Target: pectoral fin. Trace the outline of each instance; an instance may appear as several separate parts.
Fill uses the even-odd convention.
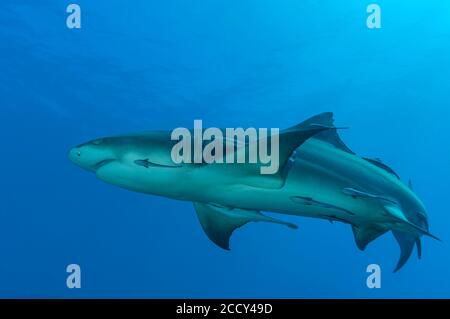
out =
[[[385,210],[393,217],[394,217],[399,220],[409,224],[409,222],[408,220],[400,208],[396,205],[386,205],[385,207],[384,205]]]
[[[355,240],[357,247],[361,250],[365,250],[368,244],[380,236],[384,234],[387,230],[373,225],[368,225],[370,226],[359,226],[361,227],[352,226],[352,228]]]
[[[226,250],[229,250],[229,241],[232,234],[235,229],[240,227],[251,221],[264,221],[273,223],[282,224],[295,229],[298,227],[294,224],[278,220],[274,218],[264,215],[257,211],[247,210],[242,209],[225,207],[212,204],[209,204],[194,202],[194,206],[203,229],[210,240],[220,247]]]

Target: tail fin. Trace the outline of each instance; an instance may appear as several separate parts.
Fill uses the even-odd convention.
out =
[[[396,272],[402,268],[408,260],[410,256],[415,245],[417,245],[419,260],[421,257],[421,251],[420,236],[400,231],[394,230],[392,232],[400,247],[400,251],[401,251],[399,260],[395,269],[394,272]]]

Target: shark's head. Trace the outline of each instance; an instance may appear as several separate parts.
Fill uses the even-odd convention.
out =
[[[79,145],[70,149],[68,156],[71,161],[78,166],[88,171],[95,173],[96,177],[108,183],[112,184],[135,191],[157,193],[171,183],[174,183],[174,176],[178,175],[180,166],[173,163],[171,157],[171,150],[170,135],[168,140],[166,135],[157,132],[155,133],[99,138]]]
[[[117,154],[113,144],[111,138],[99,138],[79,145],[69,150],[68,156],[71,161],[78,166],[86,170],[90,171],[95,172],[103,166],[113,162],[113,161],[118,160]]]

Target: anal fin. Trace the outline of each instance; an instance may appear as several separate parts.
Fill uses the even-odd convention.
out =
[[[232,208],[216,205],[197,202],[194,202],[194,206],[201,225],[206,234],[210,240],[220,247],[226,250],[229,250],[229,241],[232,234],[235,229],[240,227],[251,221],[264,221],[273,223],[282,224],[295,229],[298,227],[294,224],[282,221],[262,214],[258,211],[240,209],[236,208]]]

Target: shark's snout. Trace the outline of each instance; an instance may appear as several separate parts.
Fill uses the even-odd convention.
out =
[[[81,159],[81,151],[78,147],[74,147],[69,150],[67,155],[70,161],[77,165],[79,165],[79,163]]]
[[[68,153],[68,157],[71,162],[80,167],[89,171],[93,171],[94,172],[103,166],[115,160],[115,157],[113,153],[109,148],[102,146],[97,143],[90,142],[85,144],[84,144],[71,148]]]
[[[74,147],[69,150],[68,155],[69,160],[76,165],[80,167],[89,171],[95,171],[94,166],[92,162],[89,158],[90,154],[84,150],[82,150],[82,147]]]

